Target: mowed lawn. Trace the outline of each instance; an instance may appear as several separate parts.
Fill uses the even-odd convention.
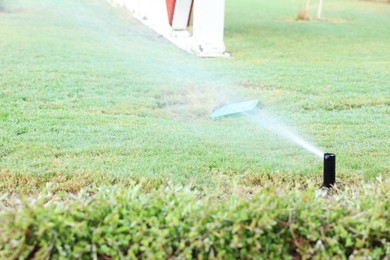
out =
[[[112,7],[103,0],[0,0],[0,259],[319,259],[386,259],[389,255],[390,191],[389,187],[390,155],[390,5],[383,1],[343,0],[324,0],[323,20],[296,21],[295,17],[305,4],[303,0],[226,0],[225,42],[231,58],[202,59],[180,50],[133,18],[122,9]],[[333,190],[321,189],[323,160],[273,131],[275,122],[284,131],[290,131],[326,152],[337,153],[337,182]],[[259,98],[262,112],[250,117],[234,117],[213,121],[208,118],[213,109],[229,103]],[[311,16],[315,15],[316,1],[312,1]]]
[[[261,176],[277,176],[288,181],[293,178],[312,179],[321,184],[322,160],[298,146],[259,126],[251,124],[244,118],[231,118],[214,122],[207,118],[214,108],[226,103],[258,98],[264,110],[274,115],[294,132],[325,151],[337,154],[337,178],[348,185],[348,181],[371,180],[389,175],[390,141],[390,15],[390,5],[372,1],[326,1],[322,21],[295,21],[296,14],[304,5],[303,1],[226,1],[225,43],[232,57],[217,59],[200,59],[178,49],[119,9],[115,9],[103,1],[91,0],[49,1],[5,1],[0,15],[0,192],[30,192],[44,187],[46,182],[53,182],[59,190],[76,191],[84,186],[123,182],[140,178],[212,186],[224,183],[243,183],[256,186]],[[313,3],[312,16],[316,12]]]

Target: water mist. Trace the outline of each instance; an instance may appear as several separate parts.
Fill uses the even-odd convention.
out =
[[[260,111],[258,115],[252,115],[252,116],[248,114],[248,120],[256,125],[266,129],[288,140],[293,143],[294,143],[320,158],[322,158],[324,154],[319,148],[312,144],[307,141],[290,130],[289,131],[288,127],[281,122],[274,116],[264,111]]]

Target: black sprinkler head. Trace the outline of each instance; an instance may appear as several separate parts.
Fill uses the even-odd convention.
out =
[[[336,171],[336,155],[332,153],[325,153],[324,156],[324,164],[323,179],[324,179],[322,187],[328,188],[332,188],[332,185],[333,187],[335,183]]]

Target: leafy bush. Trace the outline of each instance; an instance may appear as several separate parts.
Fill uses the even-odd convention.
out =
[[[202,192],[188,188],[164,186],[146,192],[140,185],[133,184],[128,187],[118,186],[103,187],[98,190],[83,190],[76,195],[66,193],[52,194],[49,188],[38,196],[20,199],[5,195],[1,198],[0,259],[43,259],[47,258],[62,259],[82,259],[165,258],[241,258],[256,257],[271,258],[312,257],[319,258],[336,256],[342,258],[352,256],[379,258],[389,255],[389,198],[388,183],[378,183],[364,186],[357,190],[347,189],[330,194],[319,192],[313,184],[303,191],[288,188],[282,189],[270,186],[264,187],[255,194],[239,193],[240,187],[227,200],[221,200],[216,192]]]

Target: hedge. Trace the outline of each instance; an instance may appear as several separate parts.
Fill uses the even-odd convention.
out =
[[[165,185],[148,191],[134,183],[127,186],[108,186],[97,189],[84,189],[77,194],[63,193],[52,194],[49,188],[37,195],[22,198],[5,194],[0,199],[0,259],[125,259],[148,258],[208,259],[255,258],[342,258],[355,257],[384,258],[390,254],[389,225],[389,194],[388,183],[379,183],[357,186],[353,189],[332,192],[320,191],[311,183],[305,190],[267,186],[258,188],[254,193],[240,192],[240,186],[228,198],[222,199],[217,189],[212,191],[200,191],[186,187]]]

